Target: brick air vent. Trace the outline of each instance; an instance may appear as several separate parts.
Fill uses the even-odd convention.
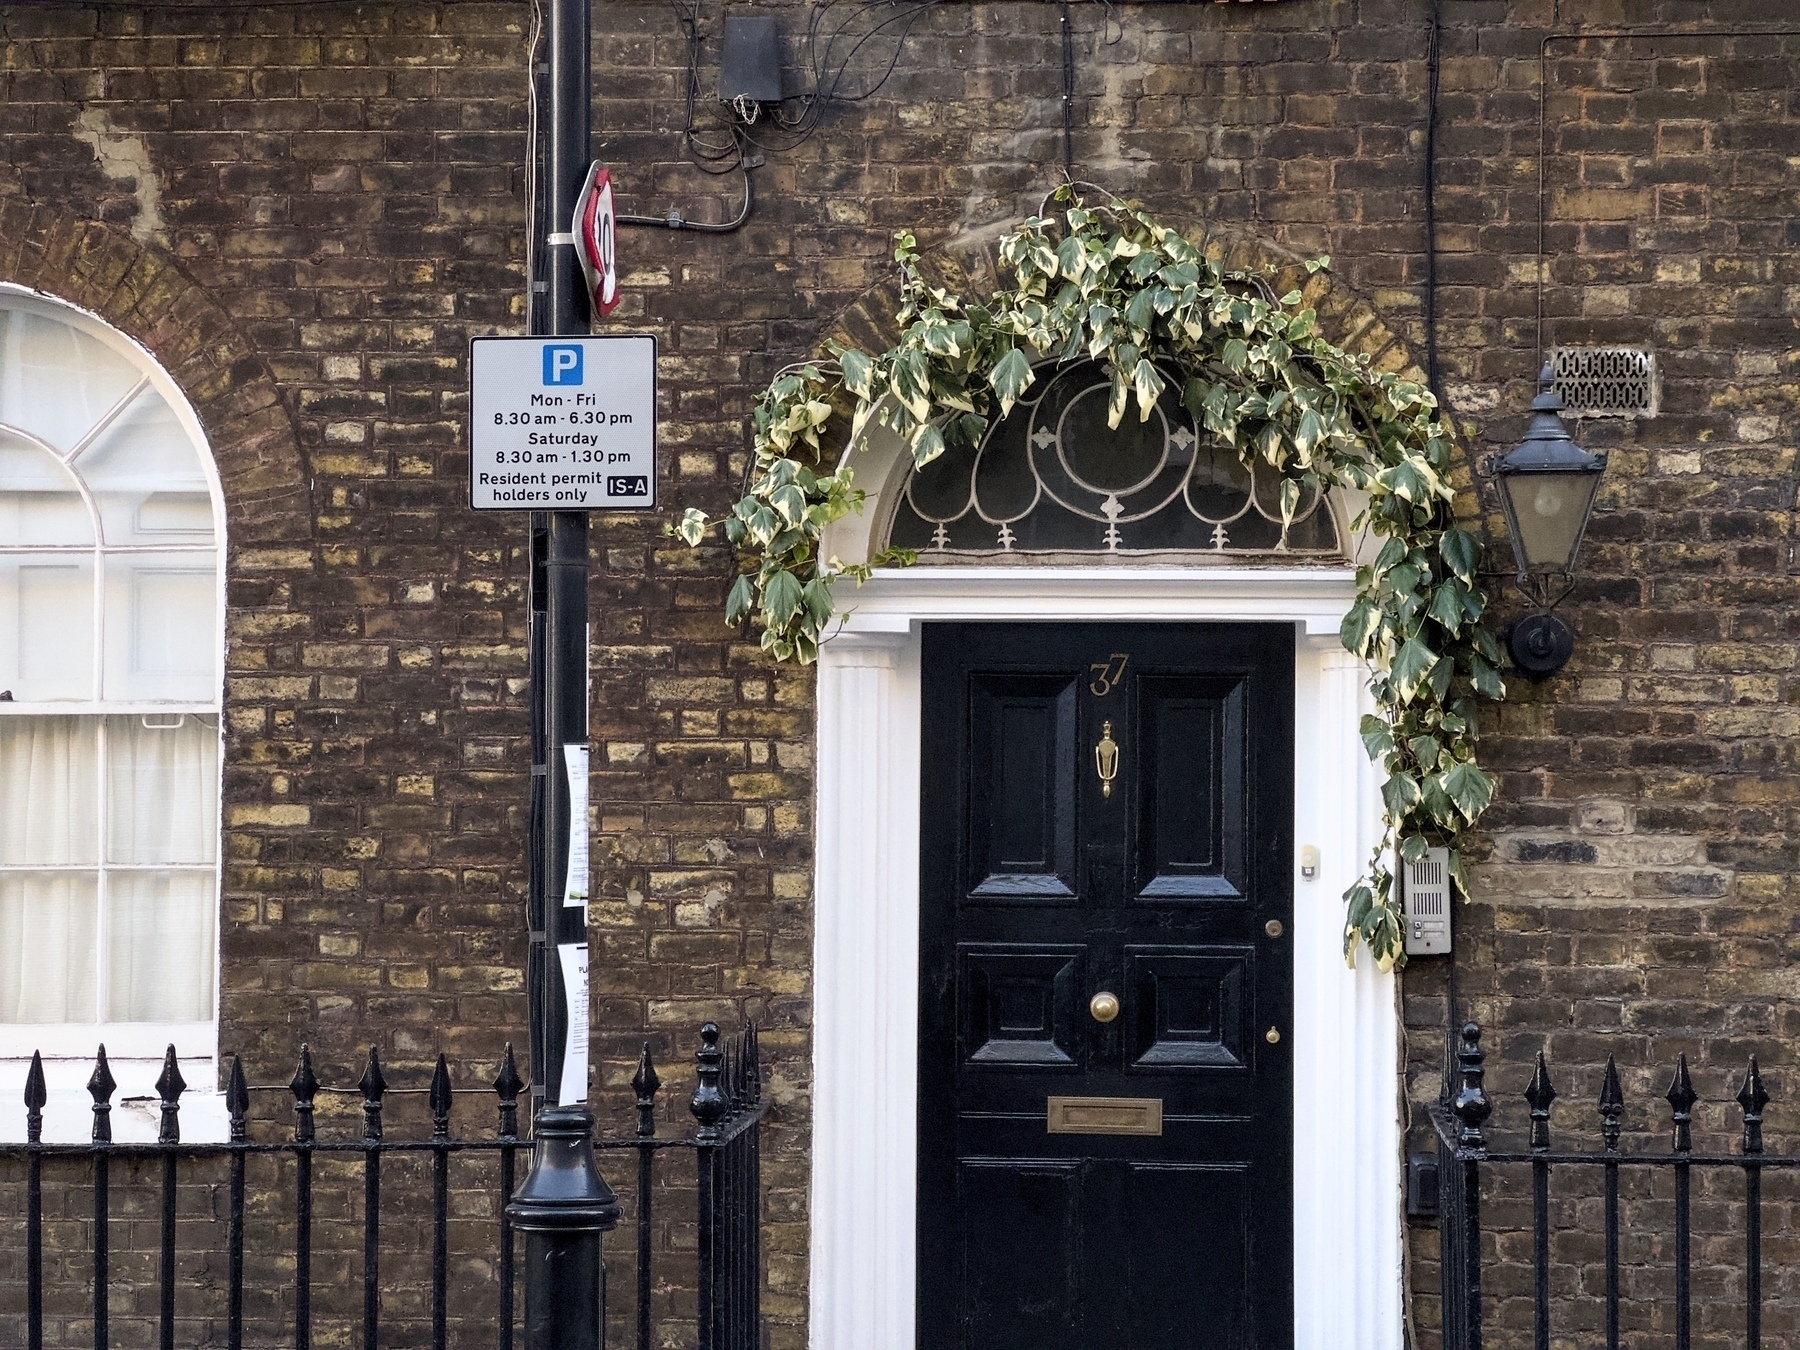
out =
[[[1648,350],[1625,347],[1556,347],[1551,353],[1556,388],[1570,416],[1594,417],[1647,418],[1656,416],[1658,393],[1654,354]]]

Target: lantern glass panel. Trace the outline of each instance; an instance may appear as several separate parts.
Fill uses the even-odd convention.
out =
[[[1517,472],[1500,476],[1500,487],[1508,499],[1515,547],[1520,553],[1521,571],[1571,573],[1591,504],[1601,476],[1595,472]]]

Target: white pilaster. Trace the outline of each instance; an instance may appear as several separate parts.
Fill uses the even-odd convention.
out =
[[[822,647],[818,675],[817,861],[815,898],[814,1045],[810,1344],[817,1350],[914,1350],[914,1269],[918,900],[919,681],[917,636],[906,632],[840,633]]]
[[[1299,1350],[1392,1350],[1401,1345],[1399,1046],[1395,978],[1379,972],[1364,949],[1352,971],[1342,961],[1343,894],[1358,878],[1378,837],[1381,810],[1375,776],[1359,738],[1360,717],[1374,709],[1365,685],[1369,668],[1340,647],[1334,636],[1303,639],[1298,663],[1296,841],[1319,847],[1319,876],[1307,881],[1296,872],[1295,1237],[1296,1345]]]

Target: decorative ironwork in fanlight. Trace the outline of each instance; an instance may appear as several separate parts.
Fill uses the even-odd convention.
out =
[[[1147,420],[1140,420],[1135,398],[1116,430],[1106,425],[1111,382],[1106,368],[1092,361],[1038,367],[1038,379],[1009,415],[993,424],[978,447],[954,446],[926,466],[911,471],[889,530],[889,545],[929,554],[1126,553],[1186,552],[1338,555],[1340,547],[1336,525],[1319,489],[1304,490],[1291,524],[1282,526],[1279,474],[1264,463],[1246,469],[1234,449],[1199,431],[1180,401],[1180,377],[1164,368],[1166,387]]]

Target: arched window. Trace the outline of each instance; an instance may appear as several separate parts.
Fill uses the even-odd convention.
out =
[[[1201,433],[1181,403],[1181,377],[1165,369],[1166,388],[1148,419],[1140,420],[1134,400],[1117,428],[1107,427],[1110,377],[1097,362],[1039,364],[1034,383],[1008,416],[993,423],[979,447],[957,447],[908,475],[888,528],[890,545],[919,550],[922,560],[957,555],[1154,555],[1159,553],[1312,555],[1315,560],[1341,557],[1338,529],[1328,504],[1317,490],[1302,495],[1291,523],[1284,527],[1280,509],[1280,476],[1263,463],[1247,471],[1234,450]]]
[[[0,1038],[8,1050],[91,1057],[97,1039],[116,1057],[157,1057],[171,1040],[183,1055],[213,1056],[217,969],[223,521],[222,496],[199,422],[175,385],[142,347],[83,311],[17,288],[0,286]]]

